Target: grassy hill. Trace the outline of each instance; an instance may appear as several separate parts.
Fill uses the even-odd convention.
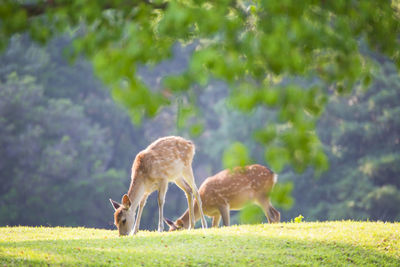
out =
[[[400,266],[400,223],[362,222],[341,221],[341,222],[307,223],[290,223],[234,226],[215,229],[159,233],[143,231],[132,237],[118,237],[117,231],[84,228],[44,227],[0,227],[0,266],[17,265],[103,265],[124,266],[133,265],[158,266],[219,266],[315,265]]]

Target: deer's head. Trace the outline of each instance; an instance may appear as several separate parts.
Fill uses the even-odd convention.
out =
[[[125,194],[122,198],[122,204],[119,203],[111,199],[110,200],[111,203],[115,211],[114,214],[114,223],[118,229],[120,237],[122,235],[128,235],[132,230],[134,223],[135,212],[131,206],[131,202],[128,196]]]
[[[172,221],[166,218],[164,218],[164,220],[169,227],[169,231],[171,232],[172,231],[180,230],[188,228],[183,226],[185,225],[184,224],[182,220],[180,219],[179,219],[175,222]]]

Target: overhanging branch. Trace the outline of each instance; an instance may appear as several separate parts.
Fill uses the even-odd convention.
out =
[[[19,5],[19,8],[26,11],[26,13],[28,17],[32,17],[41,15],[45,13],[47,9],[52,9],[66,5],[61,3],[57,3],[53,0],[49,0],[44,2],[33,4],[23,4]],[[165,10],[168,6],[168,2],[164,2],[159,4],[153,2],[149,0],[142,0],[141,2],[145,4],[150,6],[155,9],[160,9]],[[103,10],[111,9],[115,9],[119,7],[124,8],[125,8],[129,6],[134,6],[134,4],[128,3],[127,3],[128,2],[124,3],[119,6],[115,6],[109,3],[102,5],[101,8]]]

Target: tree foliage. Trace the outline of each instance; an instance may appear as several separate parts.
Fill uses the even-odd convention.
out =
[[[177,126],[175,119],[186,106],[188,93],[175,100],[170,107],[164,108],[154,120],[146,120],[140,127],[132,127],[128,116],[112,101],[106,88],[93,77],[92,68],[84,61],[78,58],[73,66],[69,65],[61,55],[61,50],[71,42],[66,37],[53,39],[43,48],[32,45],[28,38],[13,37],[9,47],[0,58],[0,165],[0,224],[65,225],[83,225],[99,227],[111,227],[112,210],[107,197],[118,199],[128,189],[130,167],[135,154],[160,136],[177,134],[188,137],[191,132],[190,125]],[[309,168],[303,176],[295,175],[287,165],[279,175],[279,181],[273,192],[272,200],[281,212],[283,220],[291,220],[300,214],[304,214],[305,220],[356,219],[398,220],[399,212],[398,155],[398,107],[399,77],[393,64],[382,57],[375,57],[382,69],[374,73],[374,82],[368,92],[357,86],[355,92],[348,98],[332,95],[317,128],[318,135],[331,163],[331,169],[322,175],[320,180],[315,180],[312,172]],[[220,82],[212,81],[205,89],[193,91],[201,118],[195,118],[204,125],[204,132],[192,140],[197,145],[194,166],[196,182],[199,186],[206,177],[213,175],[223,168],[223,154],[230,155],[239,162],[244,158],[236,157],[239,151],[246,151],[248,160],[267,165],[263,143],[278,134],[282,124],[275,125],[278,113],[264,107],[258,107],[248,113],[239,112],[225,99],[229,93],[227,86]],[[157,73],[169,74],[171,64],[177,70],[182,70],[191,51],[174,48],[180,56],[151,70],[141,70],[141,76],[146,83],[156,80]],[[176,186],[170,186],[165,207],[165,216],[175,218],[187,208],[183,193]],[[156,224],[157,202],[155,193],[148,202],[143,214],[142,227],[153,230]],[[238,216],[232,216],[232,223],[243,222],[258,222],[265,218],[260,209],[250,205]],[[296,78],[296,83],[306,89],[314,80]],[[296,201],[291,210],[285,210],[293,204],[292,198],[281,198],[291,192]],[[268,122],[265,131],[257,131],[263,122]],[[293,180],[295,186],[285,183]]]
[[[318,129],[333,167],[323,175],[323,179],[316,180],[308,175],[295,180],[296,189],[293,194],[297,201],[290,215],[300,212],[308,219],[312,220],[343,219],[365,219],[389,221],[400,221],[400,156],[398,152],[400,144],[399,134],[400,126],[399,114],[400,88],[400,79],[396,69],[391,63],[381,58],[381,68],[374,74],[375,81],[367,92],[360,90],[356,90],[349,99],[333,98],[328,105],[326,114],[322,117]]]
[[[311,0],[291,1],[274,0],[232,1],[228,0],[212,1],[159,1],[145,0],[132,2],[116,0],[112,1],[21,1],[3,0],[0,9],[0,34],[1,46],[5,47],[11,36],[17,33],[27,33],[34,39],[43,43],[61,32],[76,31],[77,38],[68,50],[70,55],[84,54],[91,59],[99,76],[112,88],[113,96],[127,107],[133,120],[139,123],[144,116],[155,116],[162,106],[172,103],[179,96],[186,97],[181,110],[191,111],[187,118],[200,115],[197,108],[198,100],[192,92],[197,85],[203,86],[213,79],[219,79],[229,84],[229,97],[233,106],[244,111],[260,106],[276,109],[281,127],[274,127],[261,120],[258,136],[268,148],[265,152],[267,158],[278,171],[289,163],[300,172],[310,165],[322,170],[327,168],[327,160],[315,131],[316,120],[323,111],[329,94],[348,92],[356,85],[366,86],[371,79],[371,59],[359,49],[364,46],[383,54],[400,66],[399,23],[398,1],[325,1]],[[196,44],[195,49],[186,68],[179,73],[165,78],[159,88],[151,88],[138,76],[141,65],[152,66],[172,56],[172,48],[177,42],[183,44]],[[299,76],[308,77],[314,81],[306,87],[298,85],[293,79],[282,81],[283,76],[293,78]],[[196,121],[192,128],[194,135],[198,134],[204,128]]]
[[[52,40],[44,50],[34,45],[26,38],[13,38],[10,47],[0,58],[0,155],[1,159],[0,166],[0,225],[86,225],[107,227],[113,219],[109,216],[112,211],[105,194],[118,198],[129,184],[129,169],[134,151],[143,146],[138,142],[132,142],[139,131],[134,130],[127,115],[112,101],[107,91],[93,76],[90,66],[82,61],[77,61],[73,69],[61,56],[62,47],[69,41],[62,38]]]

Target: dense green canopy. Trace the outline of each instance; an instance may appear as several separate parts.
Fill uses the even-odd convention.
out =
[[[71,56],[83,53],[93,62],[97,73],[112,89],[113,96],[127,107],[134,122],[140,122],[143,116],[155,116],[161,107],[180,100],[186,124],[196,134],[203,129],[196,98],[210,80],[217,79],[228,83],[230,88],[229,101],[235,108],[248,111],[259,105],[276,109],[279,123],[271,125],[263,121],[259,121],[260,129],[256,135],[257,140],[267,147],[265,157],[278,172],[287,162],[300,172],[310,165],[320,169],[327,168],[327,160],[315,131],[315,121],[323,111],[329,95],[351,91],[354,86],[366,87],[371,79],[372,59],[366,51],[380,52],[400,66],[400,45],[398,39],[400,31],[398,1],[341,0],[333,1],[314,0],[194,1],[187,0],[169,1],[148,0],[136,1],[115,0],[111,1],[64,1],[50,0],[24,1],[2,0],[0,7],[0,41],[3,48],[7,46],[10,38],[17,33],[28,33],[33,39],[43,43],[65,31],[72,32],[76,38],[73,44],[65,51]],[[176,43],[196,45],[187,66],[183,70],[163,78],[160,86],[148,86],[138,75],[141,66],[152,66],[172,56],[172,48]],[[295,81],[300,76],[312,81],[305,86]],[[227,158],[226,163],[236,164],[235,159]]]

